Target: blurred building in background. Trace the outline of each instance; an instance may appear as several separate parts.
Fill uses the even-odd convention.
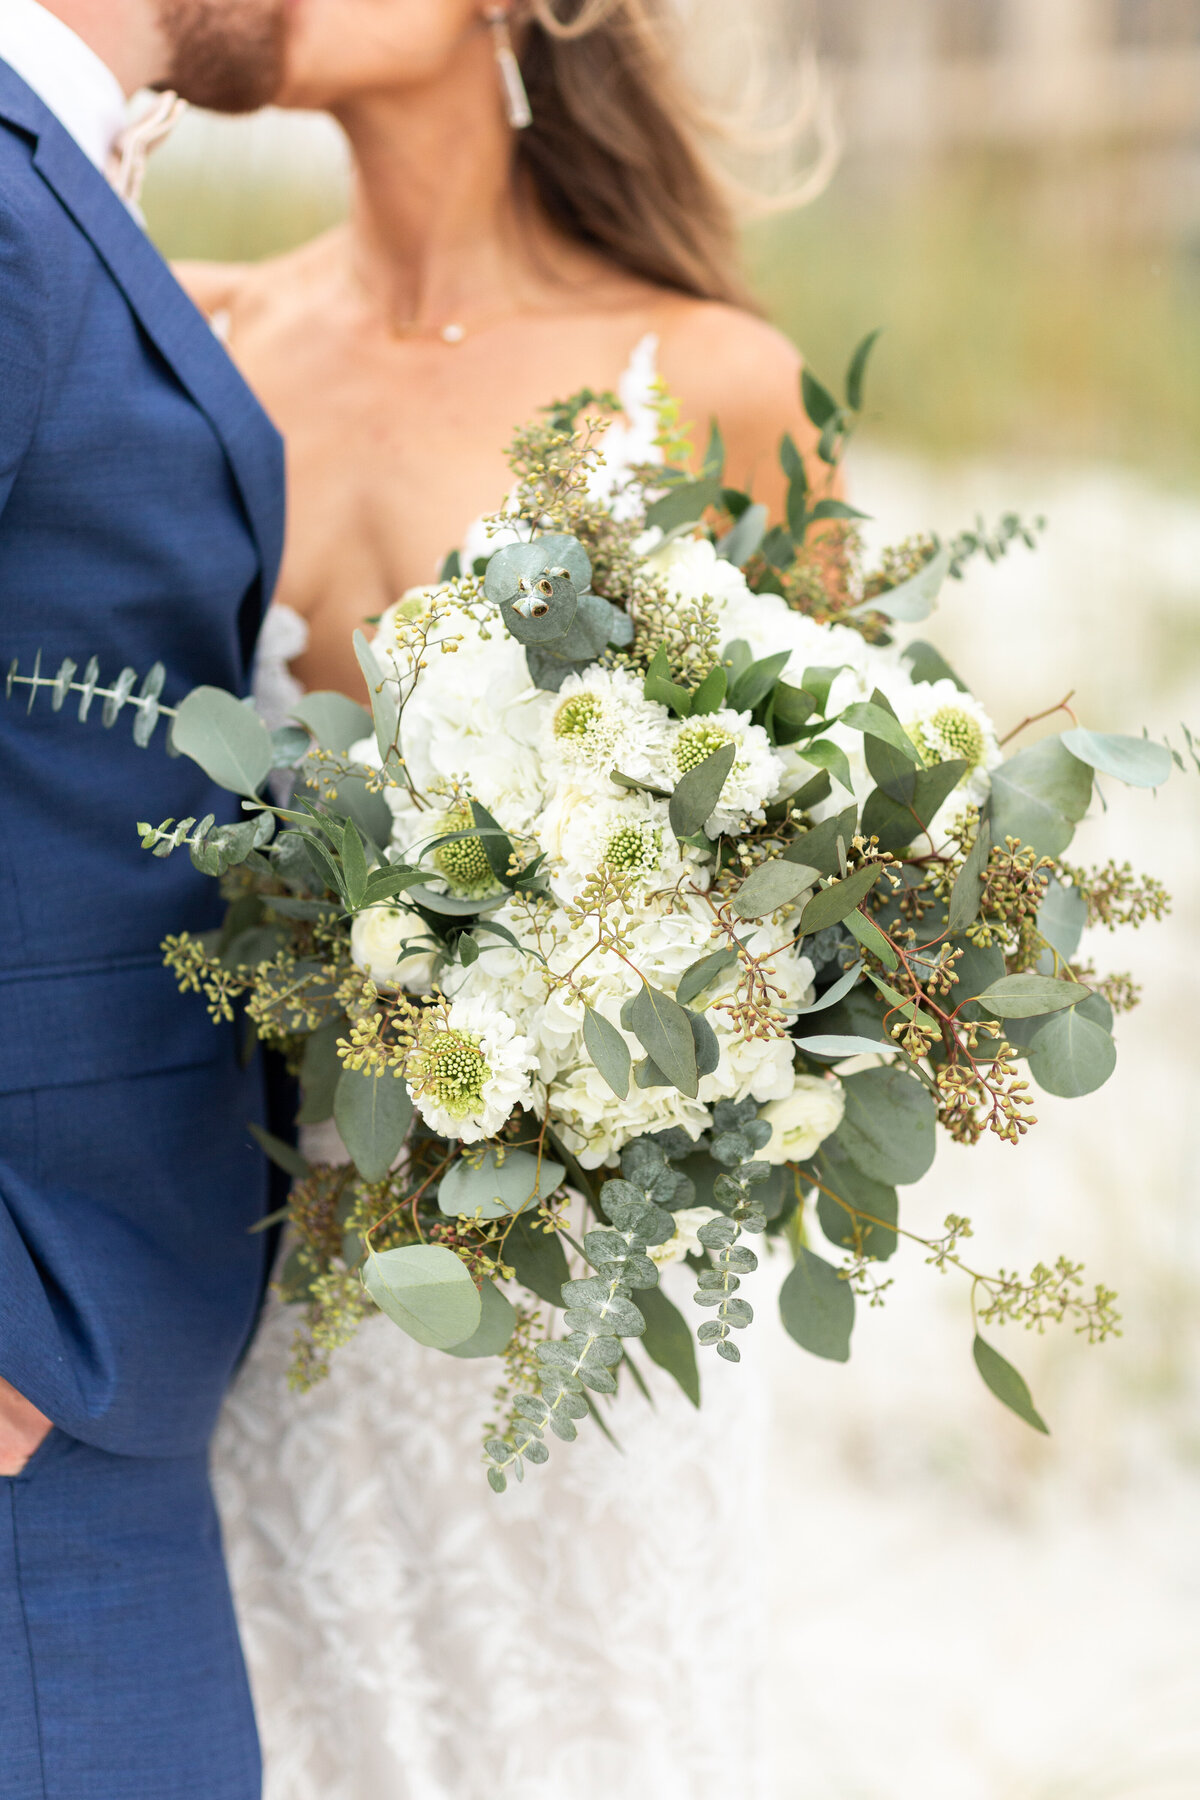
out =
[[[797,39],[810,38],[841,92],[848,133],[859,147],[944,147],[979,143],[1041,145],[1065,141],[1200,146],[1200,3],[1196,0],[804,0],[786,6]]]

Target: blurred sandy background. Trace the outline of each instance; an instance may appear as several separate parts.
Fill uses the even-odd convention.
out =
[[[774,1399],[774,1747],[781,1800],[1195,1800],[1200,1794],[1200,1179],[1199,775],[1153,797],[1116,787],[1075,839],[1076,860],[1132,859],[1174,891],[1170,923],[1094,942],[1099,967],[1134,970],[1146,1000],[1120,1024],[1118,1074],[1099,1095],[1073,1103],[1043,1099],[1040,1124],[1021,1148],[944,1149],[933,1176],[906,1196],[908,1225],[934,1233],[950,1209],[973,1217],[976,1266],[1022,1268],[1065,1251],[1122,1293],[1124,1338],[1092,1350],[1063,1329],[1037,1340],[1007,1329],[998,1343],[1025,1371],[1055,1434],[1045,1441],[1008,1418],[980,1385],[971,1362],[966,1283],[931,1272],[911,1246],[889,1268],[898,1277],[882,1312],[860,1312],[853,1360],[845,1369],[810,1360],[769,1323],[750,1352],[770,1359]],[[928,526],[947,532],[1008,509],[1049,518],[1044,547],[950,585],[932,634],[1005,729],[1075,687],[1084,723],[1125,732],[1200,720],[1200,0],[759,0],[794,45],[813,40],[845,145],[828,191],[805,211],[750,228],[751,265],[772,311],[828,381],[867,328],[886,327],[851,479],[879,542]],[[339,215],[346,177],[336,132],[321,121],[269,118],[238,126],[192,117],[156,161],[146,199],[153,231],[170,254],[254,258],[301,240]]]

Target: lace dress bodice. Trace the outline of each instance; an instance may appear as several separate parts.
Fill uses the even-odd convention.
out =
[[[496,1366],[427,1351],[377,1316],[335,1357],[331,1378],[305,1396],[288,1391],[285,1377],[294,1327],[286,1308],[273,1300],[220,1423],[213,1470],[265,1754],[267,1800],[646,1800],[707,1800],[723,1791],[765,1800],[765,1372],[752,1342],[740,1367],[703,1357],[704,1408],[698,1415],[673,1382],[643,1358],[653,1405],[630,1391],[611,1416],[620,1449],[587,1424],[575,1444],[552,1443],[550,1462],[500,1497],[485,1485],[482,1430],[492,1415]],[[651,397],[656,342],[640,344],[620,389],[627,416],[607,436],[607,475],[616,504],[626,471],[656,455]],[[258,701],[270,723],[280,723],[300,691],[286,664],[303,646],[304,622],[279,605],[269,615],[259,660]],[[689,1271],[666,1270],[676,1303],[694,1319]],[[464,558],[495,547],[479,524],[466,534]],[[330,1159],[328,1127],[309,1152]]]

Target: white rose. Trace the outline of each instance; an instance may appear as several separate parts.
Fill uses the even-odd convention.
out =
[[[433,950],[404,950],[405,941],[421,937],[423,929],[419,916],[395,906],[375,905],[355,915],[351,931],[351,953],[354,964],[381,987],[398,987],[413,993],[427,993],[432,981]]]
[[[676,1228],[675,1235],[663,1243],[649,1247],[647,1254],[660,1269],[671,1264],[682,1261],[690,1254],[699,1254],[703,1248],[699,1235],[700,1229],[709,1222],[725,1216],[715,1209],[705,1206],[682,1209],[674,1214]]]
[[[780,1164],[807,1161],[840,1124],[845,1110],[844,1088],[836,1077],[801,1075],[795,1077],[793,1089],[788,1097],[770,1102],[762,1110],[760,1117],[771,1126],[772,1137],[758,1155],[769,1163]]]

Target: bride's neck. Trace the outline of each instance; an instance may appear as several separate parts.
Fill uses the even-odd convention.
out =
[[[446,92],[439,85],[413,93],[370,96],[339,116],[354,152],[355,184],[348,245],[359,275],[396,320],[435,325],[462,314],[526,300],[540,283],[533,270],[563,260],[563,248],[539,221],[534,207],[520,205],[512,183],[512,135],[490,92],[485,103],[474,105],[462,89]]]

